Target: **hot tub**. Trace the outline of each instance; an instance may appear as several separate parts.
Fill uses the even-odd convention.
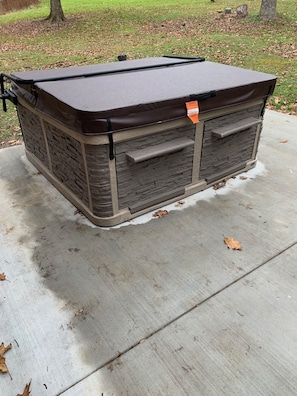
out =
[[[2,74],[2,79],[11,78],[11,88],[2,94],[2,99],[9,98],[15,102],[24,140],[27,157],[48,180],[97,226],[112,226],[171,202],[184,198],[255,166],[257,151],[266,101],[275,88],[276,76],[206,61],[202,58],[187,58],[159,57],[60,69],[17,72],[9,76]]]

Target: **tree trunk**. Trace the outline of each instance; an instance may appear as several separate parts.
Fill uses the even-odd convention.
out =
[[[269,20],[271,20],[276,18],[276,6],[277,0],[262,0],[261,4],[260,15],[260,19]]]
[[[48,20],[52,23],[57,23],[61,22],[65,20],[65,18],[61,4],[61,0],[50,0],[50,15],[45,19]]]

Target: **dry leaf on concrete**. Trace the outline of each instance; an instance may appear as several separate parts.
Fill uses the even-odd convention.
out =
[[[29,396],[31,392],[30,389],[31,381],[27,384],[26,385],[22,394],[18,394],[17,396]]]
[[[280,143],[287,143],[288,141],[288,139],[284,139],[280,140]]]
[[[7,234],[14,230],[15,227],[13,225],[12,227],[6,228],[6,234]]]
[[[225,179],[220,182],[217,182],[219,183],[213,185],[213,189],[216,190],[217,190],[226,186],[226,184],[227,180]]]
[[[3,356],[7,351],[8,350],[12,348],[12,344],[11,343],[6,347],[5,348],[3,341],[0,346],[0,372],[6,373],[7,371],[8,373],[8,369],[5,363],[5,358]]]
[[[6,276],[5,273],[0,273],[0,281],[2,281],[6,280]]]
[[[236,239],[230,238],[224,238],[224,241],[225,243],[229,249],[238,250],[242,250],[242,247],[240,242],[235,240]]]
[[[184,205],[185,203],[185,201],[178,201],[175,205],[175,207],[180,207]]]
[[[153,214],[153,217],[159,217],[159,218],[163,217],[168,214],[168,211],[166,210],[159,210]]]

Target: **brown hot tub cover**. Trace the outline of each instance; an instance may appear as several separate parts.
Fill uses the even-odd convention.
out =
[[[49,70],[43,70],[12,73],[16,80],[12,87],[16,94],[30,102],[33,107],[78,132],[86,135],[95,134],[100,134],[173,120],[185,117],[186,113],[185,102],[198,99],[200,112],[222,108],[237,103],[244,103],[260,97],[268,97],[274,89],[276,76],[206,61],[200,58],[195,59],[180,59],[168,57],[160,57],[135,60],[113,63]]]

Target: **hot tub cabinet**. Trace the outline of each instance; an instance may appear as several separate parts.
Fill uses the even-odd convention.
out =
[[[10,92],[16,98],[17,110],[24,139],[27,157],[53,185],[97,226],[112,226],[205,189],[222,180],[249,169],[255,165],[258,146],[266,100],[273,92],[276,80],[275,76],[234,67],[205,61],[201,58],[184,58],[160,57],[61,69],[13,73]]]

